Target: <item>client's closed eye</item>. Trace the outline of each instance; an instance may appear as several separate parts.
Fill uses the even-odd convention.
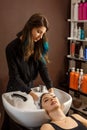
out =
[[[46,102],[50,99],[45,99],[44,102]]]
[[[56,96],[53,96],[53,98],[56,98]]]

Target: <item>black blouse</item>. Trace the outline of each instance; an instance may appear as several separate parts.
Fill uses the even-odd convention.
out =
[[[71,128],[72,129],[67,129],[68,130],[87,130],[87,127],[85,126],[78,120],[72,116],[70,117],[73,118],[77,123],[77,127]],[[50,123],[53,127],[55,130],[67,130],[65,129],[60,127],[60,126],[57,125],[51,122]]]
[[[48,90],[49,89],[52,87],[53,87],[52,82],[49,76],[46,64],[40,60],[36,61],[35,61],[33,56],[32,55],[26,63],[26,60],[25,62],[22,54],[21,45],[20,47],[21,43],[21,42],[19,38],[17,38],[10,43],[8,45],[6,48],[6,55],[8,67],[9,73],[9,79],[7,87],[7,92],[12,91],[22,91],[28,93],[30,92],[32,87],[34,87],[33,84],[33,82],[36,78],[38,74],[38,71],[40,75],[42,79],[42,80],[45,84]]]

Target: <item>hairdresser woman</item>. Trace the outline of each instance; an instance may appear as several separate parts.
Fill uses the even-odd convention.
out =
[[[9,79],[7,89],[8,93],[10,91],[21,91],[25,92],[33,97],[34,101],[38,99],[38,97],[31,89],[33,86],[33,82],[36,78],[39,72],[40,75],[42,80],[45,84],[49,92],[53,92],[53,86],[50,78],[48,72],[46,62],[48,62],[47,51],[48,53],[48,44],[46,36],[46,32],[48,31],[48,22],[46,18],[43,15],[39,14],[35,14],[31,16],[25,25],[23,29],[20,33],[17,34],[17,38],[14,40],[9,44],[8,45],[6,49],[6,56],[8,65],[9,73]]]
[[[48,31],[48,22],[46,18],[43,15],[39,14],[33,14],[29,19],[20,33],[17,34],[17,38],[12,41],[6,48],[6,55],[8,67],[9,73],[9,79],[7,87],[7,92],[14,91],[21,91],[31,95],[35,101],[38,100],[38,96],[30,89],[35,86],[33,86],[33,81],[35,80],[39,73],[49,92],[53,92],[53,86],[50,78],[48,72],[46,62],[48,62],[47,51],[48,53],[48,44],[46,36],[46,32]],[[7,114],[5,114],[5,118],[2,126],[2,130],[6,130],[10,129],[9,126],[9,118]]]

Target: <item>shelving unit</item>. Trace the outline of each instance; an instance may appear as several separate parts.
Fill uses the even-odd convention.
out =
[[[82,58],[72,57],[71,55],[67,55],[67,58],[70,60],[72,60],[80,62],[87,63],[87,60],[86,60]]]
[[[87,22],[87,20],[74,20],[73,15],[73,5],[79,0],[71,0],[71,18],[67,20],[70,24],[70,35],[67,39],[69,42],[71,46],[71,44],[73,40],[76,44],[80,44],[81,43],[83,45],[87,44],[87,38],[81,39],[75,37],[74,38],[72,34],[75,24],[79,25],[77,24],[81,25],[81,23],[83,27]],[[87,111],[83,111],[85,110],[86,107],[87,109],[87,94],[81,92],[81,91],[70,89],[72,88],[69,88],[69,92],[73,99],[74,99],[76,93],[77,95],[77,93],[80,94],[80,97],[82,101],[82,103],[81,107],[77,108],[75,106],[74,107],[72,102],[71,110],[74,112],[76,112],[82,114],[82,115],[87,117]],[[65,57],[67,57],[69,64],[69,68],[76,67],[75,64],[77,64],[78,61],[80,63],[80,67],[82,63],[87,63],[87,60],[83,59],[85,58],[78,58],[80,57],[76,55],[72,56],[70,55],[72,54],[69,54]]]
[[[82,44],[84,47],[87,43],[87,37],[83,38],[85,39],[81,39],[74,37],[73,36],[73,31],[76,23],[77,24],[84,24],[82,25],[87,24],[87,20],[74,20],[73,11],[74,13],[73,9],[73,5],[74,6],[76,2],[80,2],[80,0],[71,0],[71,18],[66,21],[70,22],[70,37],[67,37],[67,40],[71,41],[69,42],[71,45],[72,41],[75,42],[76,46],[78,43],[78,45]],[[74,66],[77,60],[77,62],[81,62],[80,61],[83,63],[87,63],[87,61],[83,58],[84,59],[80,58],[78,57],[80,56],[75,55],[73,58],[70,53],[69,55],[68,53],[67,57],[70,61],[69,60],[69,64],[72,64],[73,63]],[[71,65],[71,67],[72,67],[72,66]],[[71,62],[72,62],[72,63],[71,63]]]
[[[69,91],[72,91],[73,93],[77,93],[84,96],[87,96],[87,94],[82,92],[78,90],[75,90],[71,88],[69,88]]]
[[[87,42],[87,40],[83,40],[71,37],[66,38],[69,40],[70,40],[83,42]]]
[[[82,110],[86,107],[85,106],[84,104],[79,108],[75,108],[72,104],[71,109],[72,110],[76,113],[78,113],[86,117],[85,118],[87,117],[87,111]]]
[[[87,94],[85,94],[79,91],[71,89],[69,89],[69,92],[73,99],[74,99],[74,98],[76,94],[80,94],[80,97],[79,97],[82,101],[82,105],[78,108],[76,108],[73,104],[72,102],[71,110],[75,113],[78,113],[86,117],[87,119]]]
[[[87,20],[78,20],[68,19],[68,22],[74,22],[79,23],[83,23],[87,22]]]

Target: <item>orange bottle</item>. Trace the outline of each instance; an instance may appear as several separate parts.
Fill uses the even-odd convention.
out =
[[[77,69],[74,76],[74,89],[77,90],[78,90],[79,77],[79,69],[77,67]]]
[[[87,75],[86,73],[83,77],[83,81],[81,87],[81,91],[86,94],[87,94]]]
[[[73,58],[75,54],[75,44],[72,40],[72,43],[70,45],[70,54]]]
[[[73,89],[74,89],[74,80],[75,72],[75,68],[73,67],[70,73],[70,78],[69,87]]]

